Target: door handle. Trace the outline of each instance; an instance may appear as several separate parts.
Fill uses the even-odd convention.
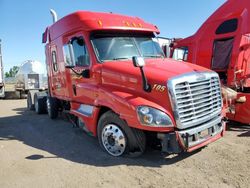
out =
[[[72,87],[73,88],[73,92],[75,96],[77,95],[76,86],[74,83]]]

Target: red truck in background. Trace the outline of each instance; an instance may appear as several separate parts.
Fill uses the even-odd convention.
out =
[[[159,45],[155,40],[155,33],[159,33],[158,27],[145,22],[141,18],[125,16],[111,13],[103,13],[80,11],[71,14],[57,21],[56,13],[52,11],[55,23],[47,28],[43,35],[43,43],[46,43],[46,62],[48,73],[48,92],[38,92],[30,95],[34,96],[35,109],[38,114],[47,111],[50,118],[55,119],[60,111],[68,112],[76,124],[93,136],[97,136],[101,147],[112,156],[120,156],[126,153],[143,153],[147,140],[155,140],[160,144],[162,151],[170,153],[179,153],[183,151],[189,152],[202,147],[222,137],[225,129],[225,124],[222,119],[222,99],[219,78],[218,74],[208,69],[192,64],[186,64],[166,58]]]
[[[184,39],[174,41],[172,46],[174,50],[171,56],[175,59],[190,62],[216,71],[219,75],[223,85],[223,91],[225,103],[228,107],[227,113],[227,117],[231,120],[247,124],[250,124],[250,45],[250,0],[229,0],[224,4],[208,18],[194,35]]]

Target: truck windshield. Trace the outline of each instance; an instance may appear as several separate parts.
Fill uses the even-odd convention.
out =
[[[145,58],[163,58],[164,54],[158,43],[154,41],[152,37],[122,36],[99,36],[101,35],[94,37],[91,39],[97,56],[100,61],[123,60],[130,59],[134,56],[142,56]]]

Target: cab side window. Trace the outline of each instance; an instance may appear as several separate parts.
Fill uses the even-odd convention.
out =
[[[227,20],[220,24],[215,33],[218,35],[221,34],[231,33],[236,31],[238,27],[238,19],[229,19],[231,20]]]
[[[88,51],[85,43],[83,37],[73,37],[70,42],[63,47],[64,52],[64,56],[65,64],[68,65],[72,65],[80,67],[88,67],[90,64],[90,60]]]
[[[56,73],[58,70],[58,66],[57,62],[56,51],[52,51],[52,59],[53,69]]]
[[[90,65],[89,55],[83,38],[81,36],[80,38],[76,38],[71,41],[72,46],[73,50],[74,60],[76,62],[74,62],[76,66],[81,66],[86,67]]]
[[[72,62],[70,52],[69,44],[67,44],[63,46],[64,58],[65,65],[68,66],[72,65]]]

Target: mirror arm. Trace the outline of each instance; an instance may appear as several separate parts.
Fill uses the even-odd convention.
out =
[[[147,79],[144,72],[143,67],[138,67],[140,68],[141,76],[142,74],[143,87],[144,91],[149,92],[151,92],[151,85],[149,84],[148,83]]]
[[[77,73],[73,68],[69,68],[77,75],[79,76],[83,76],[82,75],[81,73]]]
[[[90,74],[89,69],[86,69],[84,70],[80,73],[76,72],[73,68],[70,68],[75,74],[84,78],[90,78]]]

